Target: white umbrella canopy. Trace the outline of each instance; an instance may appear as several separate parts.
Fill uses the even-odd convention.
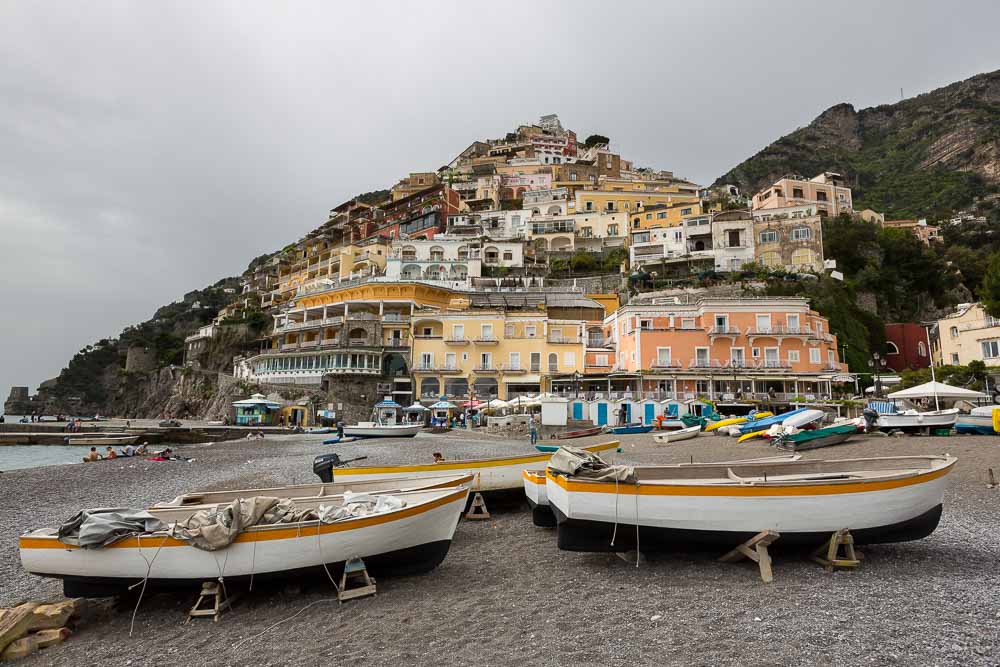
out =
[[[936,397],[946,399],[966,399],[983,398],[987,395],[977,391],[949,385],[940,382],[932,381],[920,385],[888,394],[888,398],[895,399],[926,398]]]
[[[489,401],[485,406],[491,409],[507,409],[511,407],[511,403],[498,398],[496,398]]]

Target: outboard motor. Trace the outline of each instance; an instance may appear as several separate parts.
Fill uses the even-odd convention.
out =
[[[333,483],[333,468],[344,464],[337,453],[328,453],[317,456],[314,460],[313,467],[314,473],[320,478],[323,483]]]
[[[865,408],[862,413],[866,423],[866,432],[868,432],[876,430],[876,425],[878,421],[878,413],[874,410],[870,408]]]

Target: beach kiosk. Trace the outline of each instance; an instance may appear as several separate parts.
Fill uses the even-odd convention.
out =
[[[236,424],[242,426],[271,426],[276,424],[277,416],[282,408],[281,404],[267,399],[261,394],[253,394],[249,399],[233,402],[233,406],[236,410]]]
[[[431,423],[434,426],[449,426],[452,415],[452,411],[457,409],[456,405],[446,400],[444,396],[441,396],[439,401],[431,405],[430,408],[432,414]]]
[[[540,403],[541,424],[547,426],[566,426],[568,413],[567,406],[569,400],[557,396],[547,395],[538,399]]]

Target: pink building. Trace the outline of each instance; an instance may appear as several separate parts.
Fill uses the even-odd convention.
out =
[[[786,176],[753,196],[752,205],[753,210],[761,209],[782,208],[793,206],[814,205],[818,214],[835,216],[843,212],[853,211],[853,204],[851,191],[840,174],[830,172],[826,172],[808,180],[800,176]]]
[[[619,381],[610,388],[634,390],[664,398],[692,398],[702,396],[712,399],[765,398],[791,400],[796,396],[819,398],[831,395],[834,376],[846,373],[846,365],[839,361],[836,337],[830,333],[827,320],[809,308],[807,299],[793,298],[746,299],[704,298],[687,304],[655,303],[624,306],[607,319],[607,332],[616,345],[610,379]]]

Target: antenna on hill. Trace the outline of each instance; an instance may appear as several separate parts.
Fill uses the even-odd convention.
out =
[[[903,89],[901,86],[900,91],[900,98],[901,102],[904,98],[903,95]]]

